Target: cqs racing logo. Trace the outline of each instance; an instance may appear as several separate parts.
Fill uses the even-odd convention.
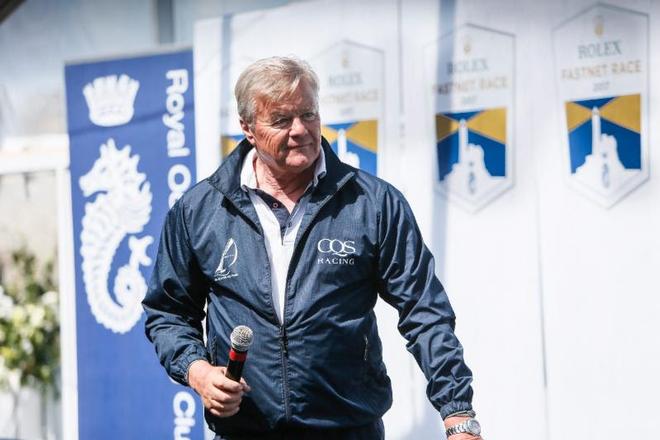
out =
[[[238,252],[236,244],[233,238],[230,238],[225,247],[222,253],[220,261],[214,275],[214,280],[217,282],[238,276],[238,274],[232,271],[231,268],[236,262],[238,257]]]
[[[355,246],[355,242],[351,240],[344,240],[324,238],[317,243],[317,251],[321,254],[317,259],[317,264],[342,265],[355,265],[355,260],[353,256],[356,252]]]

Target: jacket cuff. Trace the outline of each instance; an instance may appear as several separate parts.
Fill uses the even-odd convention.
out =
[[[208,360],[209,356],[205,348],[194,346],[188,349],[173,366],[171,373],[172,379],[185,386],[189,386],[188,379],[188,371],[190,366],[194,361],[201,360]]]
[[[444,420],[449,415],[462,411],[472,410],[472,406],[469,402],[463,401],[454,401],[440,407],[440,412],[441,416]]]

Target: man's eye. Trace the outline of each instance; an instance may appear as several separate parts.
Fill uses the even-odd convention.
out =
[[[281,128],[287,126],[290,122],[290,118],[278,118],[273,121],[271,125],[277,128]]]
[[[318,115],[314,112],[309,112],[305,113],[301,116],[302,120],[309,122],[312,121],[316,120],[317,116]]]

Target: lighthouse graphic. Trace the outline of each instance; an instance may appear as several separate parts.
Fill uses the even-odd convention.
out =
[[[597,195],[609,205],[614,203],[620,196],[621,191],[633,179],[640,174],[642,165],[640,126],[640,95],[628,95],[624,96],[570,102],[566,103],[571,178]]]
[[[337,135],[337,154],[339,158],[342,162],[346,163],[356,168],[360,168],[360,160],[359,155],[355,153],[348,150],[348,145],[347,141],[346,130],[342,128],[338,130]]]
[[[471,211],[479,209],[508,187],[510,180],[507,173],[506,108],[497,108],[461,113],[443,113],[436,115],[436,127],[437,177],[440,189],[450,198]]]
[[[355,121],[330,124],[326,124],[322,126],[322,134],[326,139],[341,161],[356,168],[366,171],[374,175],[377,174],[378,130],[378,120],[363,120],[361,121]]]
[[[458,137],[459,141],[458,150],[458,158],[457,162],[453,164],[451,172],[445,178],[446,183],[449,188],[460,193],[466,197],[473,197],[490,186],[492,182],[496,177],[491,176],[486,168],[484,158],[484,150],[482,146],[477,144],[469,143],[467,123],[464,118],[459,121]]]

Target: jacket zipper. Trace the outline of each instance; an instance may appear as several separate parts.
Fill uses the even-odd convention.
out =
[[[284,322],[284,314],[283,312],[282,321],[279,326],[279,337],[282,369],[283,391],[283,398],[285,410],[285,418],[288,422],[290,418],[288,383],[288,377],[286,359],[288,356],[288,340],[286,332],[286,328]],[[271,299],[273,294],[271,272],[271,264],[267,257],[266,262],[267,271],[271,284],[270,289]],[[260,224],[257,223],[262,238],[262,242],[265,254],[268,255],[268,251],[265,242],[265,235],[263,229]],[[278,315],[273,301],[271,301],[272,310],[276,319],[278,319]]]
[[[282,316],[282,320],[279,326],[279,335],[281,359],[283,384],[283,401],[285,409],[285,419],[288,423],[291,417],[289,394],[288,375],[287,359],[289,355],[288,352],[288,340],[285,323],[286,303],[286,298],[289,288],[290,280],[287,272],[287,281],[285,287],[284,303]],[[257,221],[256,223],[248,216],[244,214],[252,223],[256,225],[260,233],[265,254],[269,255],[265,241],[265,235],[262,225]],[[267,271],[271,284],[270,288],[271,298],[273,294],[271,272],[271,264],[267,257],[266,262]],[[276,319],[278,319],[278,314],[273,301],[271,300],[272,310]],[[234,204],[238,210],[242,212],[239,207]]]
[[[286,321],[285,319],[288,293],[290,289],[291,263],[287,272],[287,278],[285,286],[285,291],[282,317],[282,321],[279,328],[279,336],[282,365],[283,383],[283,397],[285,409],[285,421],[290,421],[291,415],[289,394],[288,371],[287,360],[289,355],[288,350],[288,340],[286,328]],[[319,205],[316,214],[310,220],[304,230],[298,232],[298,236],[301,237],[306,233],[320,211],[350,179],[346,179],[325,201]],[[262,238],[262,242],[267,256],[269,254],[266,248],[264,230],[258,222],[255,224],[260,231]],[[292,261],[300,244],[298,241],[295,245],[292,255]],[[278,316],[273,301],[271,301],[274,317]],[[268,273],[271,274],[270,261],[267,260]],[[272,286],[271,286],[271,297],[273,293]],[[253,223],[249,216],[246,217]]]
[[[285,356],[286,357],[288,357],[288,341],[286,332],[286,328],[283,324],[280,328],[280,341],[282,352]]]
[[[287,361],[289,355],[288,350],[288,339],[285,322],[286,298],[290,284],[287,272],[287,278],[285,286],[284,305],[282,315],[282,321],[280,327],[280,337],[281,355],[283,378],[283,398],[285,410],[285,419],[287,422],[291,420],[291,415],[289,393],[288,368]],[[288,219],[284,233],[280,233],[282,247],[284,244],[284,238],[287,234],[291,225],[291,219],[297,212],[299,206],[297,203],[293,211]]]
[[[210,354],[211,358],[210,363],[211,365],[216,366],[216,339],[215,337],[211,340],[210,349]]]
[[[288,295],[290,290],[291,270],[291,261],[287,273],[287,277],[285,287],[284,304],[283,306],[282,321],[280,328],[280,340],[283,377],[284,398],[285,412],[285,420],[290,422],[291,414],[289,394],[288,369],[287,365],[288,353],[288,339],[286,329],[286,311]],[[319,205],[317,211],[303,230],[298,230],[298,237],[302,237],[307,231],[314,221],[316,217],[321,210],[346,183],[348,179],[340,185],[332,195]],[[295,245],[292,254],[292,261],[300,245],[300,240]]]
[[[288,372],[287,364],[288,352],[288,341],[285,324],[280,325],[280,336],[281,356],[283,379],[283,396],[285,412],[285,419],[288,423],[291,417],[289,395]]]

